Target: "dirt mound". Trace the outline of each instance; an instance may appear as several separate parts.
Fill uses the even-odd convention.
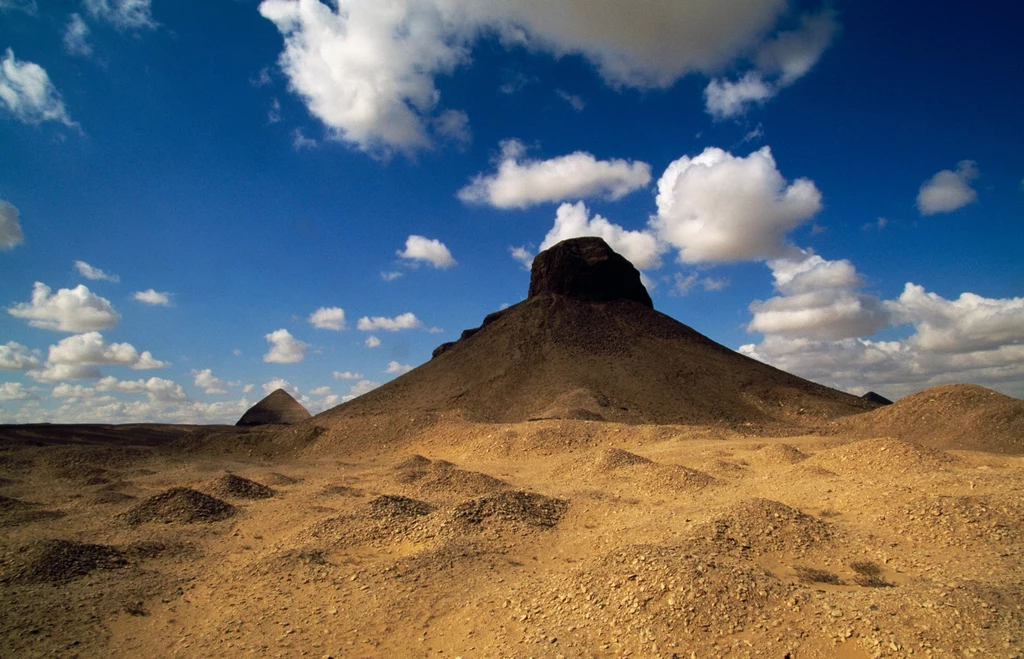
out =
[[[859,441],[823,451],[808,459],[804,464],[808,466],[820,467],[835,473],[845,473],[856,472],[877,477],[897,477],[901,475],[915,473],[926,473],[946,469],[955,464],[955,458],[945,452],[913,443],[890,438],[882,438]]]
[[[397,495],[381,495],[368,502],[367,507],[371,518],[383,521],[391,521],[419,517],[428,515],[434,511],[435,507],[429,503]]]
[[[134,496],[114,490],[102,490],[91,495],[89,499],[93,504],[100,505],[120,504],[135,500]]]
[[[277,389],[246,411],[236,424],[238,426],[256,426],[272,424],[290,424],[299,423],[311,417],[310,413],[296,400],[292,396],[282,389]]]
[[[600,473],[614,471],[626,467],[632,467],[638,465],[654,465],[653,461],[643,457],[621,449],[613,448],[601,450],[593,465],[594,470]]]
[[[569,502],[565,500],[525,491],[505,491],[476,499],[459,505],[451,512],[451,520],[456,524],[468,526],[488,526],[493,524],[540,528],[551,528],[557,524],[568,508]]]
[[[574,464],[565,471],[566,478],[581,477],[599,482],[612,480],[620,485],[627,485],[650,492],[682,492],[699,490],[718,483],[717,479],[706,473],[678,465],[661,464],[622,449],[608,448],[599,451],[593,460],[580,466]]]
[[[371,392],[318,415],[315,422],[331,429],[320,442],[339,442],[352,449],[360,436],[375,435],[374,442],[401,441],[443,416],[473,422],[514,423],[555,416],[637,424],[706,424],[743,428],[770,426],[789,428],[815,426],[840,416],[875,409],[874,403],[793,376],[728,349],[645,304],[618,293],[595,298],[541,286],[525,301],[487,318],[485,324],[439,353],[431,361]],[[534,264],[545,262],[543,252]]]
[[[418,455],[413,455],[395,466],[394,482],[407,488],[426,495],[435,495],[443,498],[477,496],[512,487],[507,482],[482,473],[460,469],[451,462],[440,460],[433,461]]]
[[[109,570],[125,567],[128,563],[123,553],[111,546],[96,544],[89,544],[66,540],[57,539],[37,542],[22,548],[17,559],[18,564],[8,577],[14,580],[32,583],[55,582],[65,582],[85,575],[97,569]]]
[[[51,519],[56,519],[64,516],[63,512],[43,509],[37,504],[14,498],[0,496],[0,527],[9,526],[16,526]]]
[[[765,647],[755,633],[759,623],[776,616],[792,589],[762,569],[669,546],[636,545],[624,547],[604,557],[593,559],[567,575],[550,577],[531,597],[511,611],[525,625],[528,636],[557,639],[559,649],[566,645],[584,649],[580,656],[643,656],[654,657],[725,656],[726,646],[717,645],[731,633],[754,632],[755,647]]]
[[[437,509],[430,503],[399,495],[388,494],[376,497],[363,505],[355,513],[333,517],[316,522],[298,535],[299,540],[327,544],[334,547],[348,547],[367,544],[379,547],[389,546],[397,542],[410,543],[422,543],[434,535],[432,513]]]
[[[276,493],[272,488],[254,481],[229,473],[216,480],[211,488],[214,493],[221,496],[245,499],[261,499],[273,497]]]
[[[911,440],[933,448],[964,450],[977,450],[1011,454],[1024,454],[1024,401],[1006,396],[981,386],[961,384],[933,387],[866,414],[841,419],[830,424],[829,429],[833,433],[861,437],[885,436]]]
[[[809,456],[793,446],[789,444],[770,444],[752,453],[748,458],[753,462],[766,465],[792,465],[806,460]]]
[[[153,496],[120,516],[132,526],[148,522],[177,523],[215,522],[226,519],[234,515],[237,509],[227,502],[189,488],[180,487],[173,488]]]
[[[725,509],[709,521],[695,526],[689,534],[695,545],[716,552],[739,550],[752,555],[773,552],[790,552],[801,554],[813,547],[829,541],[836,535],[830,524],[776,501],[755,497]]]

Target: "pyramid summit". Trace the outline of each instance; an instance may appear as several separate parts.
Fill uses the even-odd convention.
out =
[[[429,362],[369,393],[318,415],[317,422],[329,428],[356,419],[414,418],[422,421],[452,414],[468,421],[509,423],[545,419],[587,419],[639,424],[783,425],[789,428],[814,426],[831,418],[875,409],[875,403],[794,376],[730,350],[654,309],[636,269],[597,237],[566,240],[535,257],[527,300],[486,317],[481,327],[465,331],[459,341],[441,346]]]
[[[280,387],[261,400],[243,414],[241,418],[236,422],[235,426],[254,426],[274,424],[279,424],[283,425],[299,423],[311,417],[310,413],[294,398]]]
[[[532,265],[528,298],[551,294],[563,295],[575,299],[597,302],[616,300],[631,300],[653,309],[653,303],[641,280],[639,271],[626,259],[612,250],[602,238],[587,237],[565,240],[538,254]]]

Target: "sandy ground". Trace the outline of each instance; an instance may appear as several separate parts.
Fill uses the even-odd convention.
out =
[[[275,459],[175,452],[163,446],[0,444],[0,655],[7,657],[355,657],[904,657],[1024,657],[1024,458],[989,453],[928,449],[898,440],[816,436],[755,438],[720,430],[551,421],[535,423],[449,426],[394,448],[356,454],[334,449]],[[273,489],[270,496],[245,480],[223,478],[229,473]]]

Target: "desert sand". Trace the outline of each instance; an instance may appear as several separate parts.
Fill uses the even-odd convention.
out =
[[[350,403],[291,425],[192,427],[160,426],[0,426],[0,655],[7,657],[753,657],[1024,657],[1024,402],[969,384],[930,389],[885,407],[817,385],[737,355],[654,310],[629,287],[604,300],[585,286],[558,290],[531,282],[531,296],[441,349],[429,363]],[[573,259],[603,269],[611,257],[593,245],[574,243],[547,266],[562,284],[581,275]]]

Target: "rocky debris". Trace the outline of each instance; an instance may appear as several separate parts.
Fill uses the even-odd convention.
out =
[[[886,405],[892,405],[893,401],[873,391],[869,391],[861,396],[861,398],[870,402],[885,406]]]
[[[102,490],[91,495],[89,499],[93,504],[102,505],[120,504],[135,500],[134,496],[114,490]]]
[[[226,519],[234,515],[237,509],[229,503],[190,488],[176,487],[153,496],[119,516],[132,526],[148,522],[171,523],[183,523],[214,522]]]
[[[479,472],[464,470],[445,460],[432,461],[419,455],[413,455],[395,466],[394,483],[424,494],[450,499],[454,497],[477,496],[512,487],[507,482]]]
[[[276,493],[272,488],[254,481],[229,473],[216,480],[212,486],[212,490],[216,495],[244,499],[261,499],[273,497]]]
[[[109,570],[125,567],[128,563],[123,553],[115,548],[107,545],[91,544],[59,539],[36,542],[22,548],[18,557],[18,564],[9,576],[12,580],[32,583],[65,582],[88,574],[97,569]]]
[[[254,426],[274,424],[296,424],[311,418],[310,414],[302,405],[283,389],[277,389],[264,398],[244,413],[235,425],[240,426]]]
[[[753,498],[727,508],[709,521],[695,526],[689,534],[693,544],[717,553],[736,550],[754,555],[772,552],[794,551],[800,553],[831,540],[835,534],[831,524],[776,501],[760,498]]]
[[[372,518],[377,520],[388,521],[425,516],[433,512],[434,506],[426,502],[398,495],[381,495],[368,502],[367,507]]]
[[[793,446],[789,444],[770,444],[759,449],[750,455],[750,459],[754,462],[767,465],[792,465],[806,460],[809,456]]]
[[[595,461],[593,466],[595,471],[600,472],[605,472],[617,470],[626,467],[632,467],[638,465],[653,465],[654,461],[618,448],[609,448],[601,451]]]
[[[1024,454],[1024,402],[978,385],[957,384],[933,387],[901,399],[895,403],[870,412],[836,420],[829,424],[829,431],[835,434],[859,437],[877,437],[884,436],[913,441],[932,448],[961,450],[977,450],[1008,454]]]
[[[272,472],[266,476],[266,480],[273,485],[284,486],[293,485],[302,481],[300,479],[276,472]]]
[[[525,491],[505,491],[466,502],[455,507],[451,514],[451,520],[457,523],[478,526],[492,523],[517,525],[539,528],[551,528],[557,524],[568,508],[569,502],[565,500]]]
[[[820,452],[807,460],[804,464],[808,466],[821,467],[831,472],[840,473],[859,472],[877,479],[886,478],[896,478],[911,473],[926,473],[948,469],[955,464],[956,459],[946,452],[910,442],[889,438],[880,438],[855,442]]]
[[[64,516],[63,512],[42,509],[39,504],[33,503],[10,497],[0,496],[0,527],[9,526],[16,526],[41,521],[60,518]]]
[[[653,309],[653,302],[641,281],[639,271],[626,259],[612,250],[602,238],[586,237],[565,240],[538,254],[533,261],[528,298],[550,294],[562,295],[570,298],[593,302],[604,302],[614,300],[630,300]]]
[[[627,545],[605,556],[591,559],[567,576],[546,583],[524,601],[511,607],[510,617],[525,629],[526,635],[557,649],[564,655],[679,657],[726,656],[725,648],[713,644],[745,631],[757,641],[761,625],[779,619],[793,588],[757,566],[749,566],[727,559],[685,552],[675,546]],[[781,650],[773,656],[784,656]]]

